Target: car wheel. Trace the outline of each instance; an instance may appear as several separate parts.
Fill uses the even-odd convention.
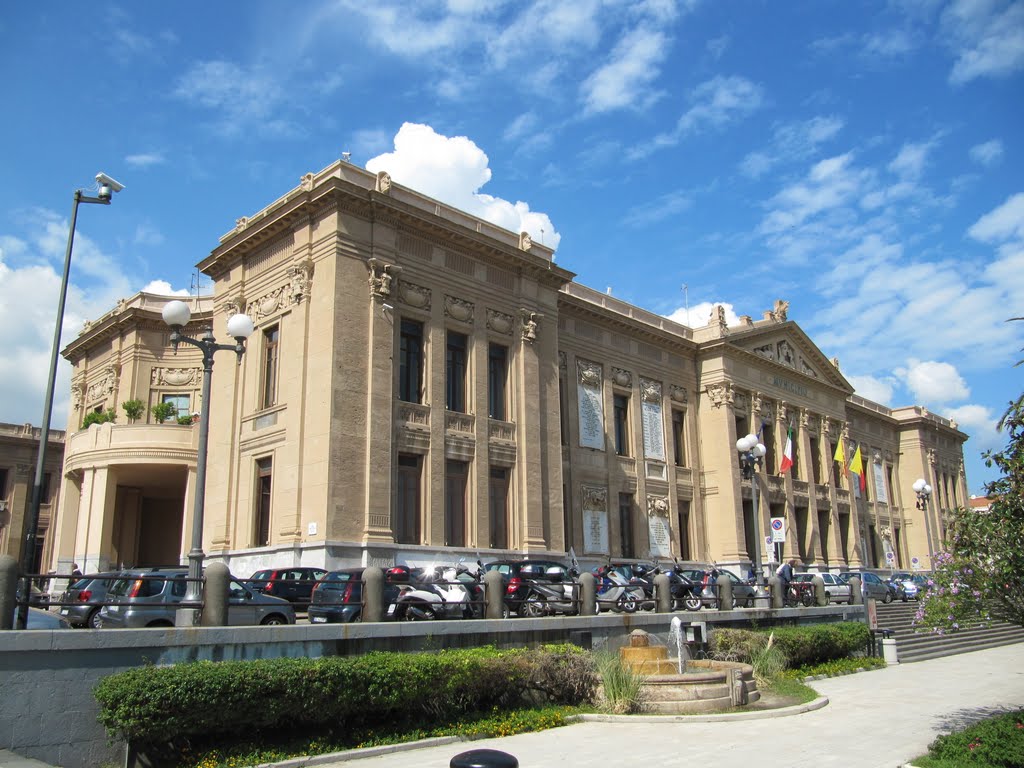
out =
[[[831,602],[831,595],[827,590],[824,594],[824,599],[825,597],[824,603],[827,607]]]
[[[883,604],[888,604],[892,602],[893,600],[893,596],[891,592],[887,591],[883,599]]]
[[[501,618],[508,619],[512,617],[512,612],[510,606],[506,603],[503,602],[502,605]]]
[[[89,614],[86,621],[85,626],[89,628],[96,629],[102,628],[102,623],[99,615],[100,611],[100,607],[96,607]]]
[[[535,596],[530,596],[524,603],[522,609],[524,617],[537,618],[544,616],[546,612],[546,606]]]
[[[267,616],[261,621],[261,625],[266,626],[271,626],[284,625],[288,623],[284,616],[279,614],[272,614]]]

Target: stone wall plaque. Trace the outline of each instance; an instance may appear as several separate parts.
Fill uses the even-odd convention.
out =
[[[596,364],[578,362],[578,394],[579,438],[580,446],[601,450],[605,448],[603,408],[601,384],[601,368]]]
[[[662,409],[661,402],[653,402],[645,400],[642,403],[642,415],[643,447],[645,457],[665,461]]]

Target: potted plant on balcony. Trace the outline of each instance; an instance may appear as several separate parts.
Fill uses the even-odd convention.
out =
[[[131,399],[122,403],[122,406],[129,421],[129,423],[133,423],[137,420],[142,417],[145,411],[145,406],[142,400],[136,399]]]
[[[95,411],[87,413],[82,422],[81,428],[85,429],[94,424],[101,424],[115,421],[116,417],[116,413],[112,408],[105,411]]]
[[[177,410],[174,404],[169,402],[161,402],[153,405],[150,409],[154,419],[158,423],[162,423],[176,417]]]

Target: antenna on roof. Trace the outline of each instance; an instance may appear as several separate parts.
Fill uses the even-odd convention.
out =
[[[351,153],[346,151],[345,151],[341,153],[341,157],[342,161],[347,162],[351,162]]]

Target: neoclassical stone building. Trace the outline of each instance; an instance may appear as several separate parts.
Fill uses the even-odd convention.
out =
[[[193,300],[193,318],[186,332],[196,337],[210,324],[223,342],[227,317],[244,310],[257,326],[240,365],[226,352],[215,362],[210,403],[201,403],[202,361],[191,346],[172,352],[159,311],[170,298],[138,293],[86,328],[63,352],[75,368],[54,566],[65,572],[73,561],[93,570],[114,565],[165,564],[182,560],[190,545],[198,429],[188,424],[156,423],[150,415],[128,424],[120,405],[125,401],[170,402],[182,416],[210,409],[210,440],[203,539],[205,552],[243,575],[265,565],[315,564],[330,567],[543,553],[564,556],[571,546],[584,562],[613,557],[712,560],[746,569],[773,516],[785,520],[786,540],[776,553],[762,542],[764,560],[793,555],[810,568],[925,567],[942,542],[944,510],[967,503],[960,432],[956,424],[916,407],[890,409],[858,397],[839,369],[787,315],[786,301],[730,327],[719,307],[703,327],[689,328],[576,283],[545,246],[496,227],[343,161],[303,177],[299,186],[233,228],[198,267],[213,280],[213,296]],[[768,451],[757,475],[759,526],[755,526],[751,482],[743,479],[735,440],[758,432]],[[845,469],[858,446],[865,466],[866,489],[856,492]],[[917,510],[911,484],[921,476],[936,489],[927,510]],[[78,429],[86,412],[117,408],[118,422]],[[795,466],[780,476],[779,467],[788,433],[792,432]],[[840,443],[845,462],[833,461]]]

